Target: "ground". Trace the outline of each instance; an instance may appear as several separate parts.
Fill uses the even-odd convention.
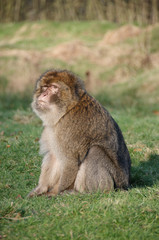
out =
[[[158,105],[159,97],[159,65],[158,25],[145,27],[130,25],[121,25],[105,22],[67,22],[63,23],[49,22],[34,22],[32,23],[6,24],[0,25],[0,142],[0,164],[1,168],[0,181],[0,238],[5,239],[110,239],[158,239],[159,235],[159,136],[158,130],[159,122],[159,109]],[[49,68],[65,68],[71,70],[80,75],[85,82],[88,91],[96,97],[108,110],[118,123],[123,133],[132,159],[131,182],[131,188],[127,191],[119,191],[106,193],[101,193],[69,195],[60,195],[55,198],[37,197],[28,200],[26,196],[37,183],[40,172],[41,158],[38,153],[39,149],[39,140],[42,129],[41,121],[33,114],[30,107],[32,91],[36,80],[42,72]]]

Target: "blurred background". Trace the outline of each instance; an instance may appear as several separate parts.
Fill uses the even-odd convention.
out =
[[[158,203],[159,197],[159,65],[159,0],[0,0],[0,166],[2,170],[0,176],[0,212],[1,228],[0,239],[119,239],[159,239],[159,207]],[[105,106],[119,125],[122,131],[129,150],[132,162],[131,175],[131,184],[132,188],[128,191],[118,191],[106,194],[66,195],[51,199],[41,198],[35,198],[31,201],[26,199],[27,194],[34,188],[38,180],[41,162],[39,154],[39,140],[42,130],[42,124],[32,111],[31,104],[35,82],[44,71],[52,68],[72,70],[84,80],[87,90],[91,94]]]
[[[139,109],[150,107],[152,112],[158,115],[159,86],[159,0],[50,0],[0,0],[0,89],[1,99],[4,103],[4,96],[13,94],[30,95],[33,90],[35,82],[42,72],[52,68],[62,68],[70,70],[78,74],[85,82],[87,90],[97,97],[103,103],[115,107],[129,108],[133,106]],[[7,106],[12,106],[14,103],[12,98]]]
[[[0,165],[1,169],[0,178],[0,212],[1,228],[0,239],[91,239],[159,239],[159,207],[158,203],[159,197],[159,65],[159,0],[0,0]],[[30,106],[34,89],[35,82],[44,71],[52,68],[72,70],[84,80],[87,90],[105,106],[119,125],[122,131],[129,150],[132,162],[131,175],[131,184],[132,188],[128,191],[117,191],[104,194],[66,195],[51,199],[41,198],[35,198],[31,201],[26,199],[27,194],[34,188],[39,178],[41,161],[39,154],[39,140],[42,130],[42,123],[35,115]]]

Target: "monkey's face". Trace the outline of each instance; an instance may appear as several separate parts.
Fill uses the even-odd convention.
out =
[[[38,116],[40,112],[41,113],[45,114],[54,110],[55,107],[62,108],[71,97],[71,94],[69,89],[65,84],[60,82],[56,82],[56,83],[53,82],[49,84],[42,83],[44,84],[39,84],[35,92],[33,100],[32,105],[33,110],[37,113],[38,111]]]
[[[78,99],[77,94],[75,94],[75,89],[72,85],[74,80],[68,73],[64,71],[62,72],[50,71],[42,76],[37,82],[35,91],[32,104],[32,107],[34,111],[42,120],[46,119],[46,115],[50,117],[54,117],[55,114],[60,112],[64,113],[71,108],[71,106],[77,103]]]
[[[59,84],[52,84],[50,85],[42,85],[38,88],[37,89],[35,93],[34,98],[32,105],[33,109],[35,110],[35,109],[40,112],[46,112],[50,110],[51,110],[51,105],[52,107],[53,102],[56,102],[60,94]]]

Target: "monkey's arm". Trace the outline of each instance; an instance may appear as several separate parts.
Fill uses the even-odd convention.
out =
[[[55,157],[55,156],[48,154],[46,154],[43,160],[42,166],[41,168],[41,172],[39,180],[38,186],[34,189],[28,194],[28,197],[32,197],[36,195],[41,195],[47,193],[49,189],[51,189],[58,183],[60,176],[60,170],[59,163]]]

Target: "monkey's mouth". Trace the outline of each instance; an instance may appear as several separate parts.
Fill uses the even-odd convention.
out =
[[[41,100],[37,100],[34,104],[35,108],[38,110],[47,110],[48,109],[48,105],[45,101]]]
[[[42,100],[39,100],[35,102],[39,105],[43,105],[47,103],[46,102]]]

